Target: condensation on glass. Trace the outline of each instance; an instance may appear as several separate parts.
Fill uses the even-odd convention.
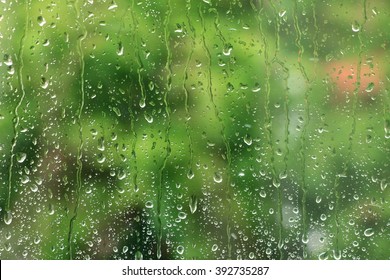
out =
[[[390,35],[390,2],[383,0],[336,1],[304,0],[235,0],[225,1],[163,0],[89,0],[63,1],[1,0],[0,8],[0,259],[389,259],[390,233],[390,95],[389,41]]]

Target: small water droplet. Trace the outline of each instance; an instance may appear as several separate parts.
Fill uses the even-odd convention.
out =
[[[43,16],[39,16],[37,17],[37,21],[40,27],[41,26],[42,26],[46,24],[46,21],[44,17]]]
[[[266,196],[266,192],[263,190],[262,189],[259,193],[260,197],[265,198]]]
[[[281,10],[279,13],[279,17],[283,17],[286,13],[286,10]]]
[[[97,156],[97,161],[98,163],[102,163],[105,162],[106,158],[104,155],[105,154],[99,153]]]
[[[222,176],[219,172],[215,172],[213,178],[214,182],[219,183],[221,183],[223,181],[223,177]]]
[[[217,244],[213,244],[211,250],[214,252],[218,250],[218,245]]]
[[[112,10],[117,8],[118,6],[113,0],[108,8],[108,10]]]
[[[374,90],[375,84],[372,82],[370,82],[367,86],[365,90],[367,92],[372,92]]]
[[[360,30],[360,25],[357,21],[354,21],[353,25],[352,23],[352,31],[355,32],[359,32]]]
[[[41,88],[46,89],[49,85],[48,79],[47,81],[45,77],[42,77],[41,80],[41,85],[40,83]]]
[[[333,256],[335,260],[340,260],[341,258],[341,250],[333,250]]]
[[[139,102],[139,104],[140,108],[144,108],[146,105],[146,99],[145,98],[141,98]]]
[[[320,217],[321,220],[324,221],[328,218],[327,217],[326,214],[321,214]]]
[[[123,169],[119,169],[118,173],[117,174],[117,178],[120,180],[122,180],[126,178],[126,173]]]
[[[127,253],[129,249],[128,246],[123,246],[122,250],[122,254],[123,252],[124,254]]]
[[[244,138],[244,140],[245,144],[249,146],[252,145],[252,141],[253,143],[251,136],[248,134],[246,134]]]
[[[115,107],[112,108],[112,109],[119,118],[121,116],[121,112],[119,108]]]
[[[153,121],[153,116],[146,112],[144,114],[145,119],[148,123],[152,123]]]
[[[143,260],[143,254],[139,251],[138,250],[135,254],[135,260]]]
[[[5,215],[4,216],[4,220],[5,224],[10,225],[12,223],[13,217],[11,211],[6,211]]]
[[[328,258],[328,253],[327,252],[323,252],[319,254],[318,259],[321,260],[327,260]]]
[[[193,171],[191,170],[193,169],[189,169],[189,171],[187,173],[187,178],[189,179],[193,179],[194,175]]]
[[[374,235],[374,230],[372,228],[368,228],[364,231],[364,235],[367,237],[370,237]]]
[[[184,247],[181,245],[179,245],[176,250],[178,254],[182,255],[184,252]]]
[[[197,205],[198,201],[196,195],[191,195],[190,199],[189,200],[189,205],[190,211],[192,214],[196,212],[197,208]]]
[[[153,208],[153,202],[152,201],[148,201],[145,203],[145,207],[148,208]]]
[[[116,52],[118,56],[122,56],[124,52],[124,48],[121,41],[120,43],[119,41],[118,46],[118,48]]]
[[[30,180],[29,176],[25,175],[22,175],[21,179],[21,183],[24,184],[28,184],[26,183],[30,182]]]
[[[23,163],[25,160],[27,156],[27,154],[25,153],[17,153],[16,155],[16,159],[18,163]]]
[[[187,214],[183,212],[179,212],[178,217],[182,220],[186,219],[187,215]]]
[[[33,192],[37,192],[38,190],[38,186],[35,184],[31,184],[30,186],[30,190]]]

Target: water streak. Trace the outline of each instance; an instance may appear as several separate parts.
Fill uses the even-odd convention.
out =
[[[227,170],[228,175],[227,178],[227,191],[228,215],[226,228],[227,240],[227,250],[228,258],[231,259],[232,254],[231,231],[231,220],[230,216],[231,210],[231,196],[230,183],[231,179],[230,175],[231,169],[231,148],[225,133],[226,129],[222,119],[219,111],[214,100],[213,86],[212,77],[212,71],[211,73],[212,63],[211,54],[209,49],[206,43],[205,32],[206,34],[206,28],[205,19],[202,10],[202,6],[199,6],[199,15],[201,19],[202,27],[203,31],[202,34],[202,39],[203,47],[205,51],[208,62],[208,90],[210,102],[214,111],[215,116],[219,123],[221,128],[220,133],[226,150]]]
[[[169,135],[171,126],[171,122],[170,109],[167,98],[172,88],[172,53],[170,47],[170,33],[169,24],[170,18],[172,11],[171,1],[168,0],[168,10],[165,18],[164,25],[164,34],[167,53],[167,59],[166,63],[165,68],[167,72],[167,78],[166,89],[164,93],[163,101],[165,106],[165,111],[168,124],[166,128],[165,135],[166,149],[166,153],[159,171],[160,175],[160,181],[157,196],[157,258],[160,259],[162,254],[161,248],[162,244],[163,229],[162,220],[162,211],[163,189],[163,176],[167,163],[167,161],[171,153],[171,144]]]
[[[80,70],[80,102],[78,111],[77,116],[77,123],[79,127],[79,147],[78,145],[76,164],[77,162],[76,185],[76,198],[74,212],[69,224],[68,241],[68,248],[69,258],[73,260],[73,247],[72,242],[74,230],[74,224],[78,214],[78,210],[80,205],[80,197],[82,185],[82,171],[83,167],[82,160],[82,151],[84,143],[83,138],[82,115],[85,102],[85,80],[84,76],[85,72],[85,63],[83,50],[82,43],[87,35],[87,31],[83,23],[81,16],[78,0],[77,0],[72,4],[76,14],[76,22],[78,26],[82,30],[82,34],[78,38],[77,47],[77,51],[79,60]]]
[[[18,129],[20,122],[19,110],[24,100],[26,95],[23,79],[24,58],[23,60],[24,53],[24,49],[25,41],[27,34],[28,30],[29,14],[29,1],[26,1],[25,8],[25,14],[26,14],[24,26],[24,31],[22,36],[20,40],[18,56],[18,60],[20,65],[18,72],[18,77],[19,87],[21,91],[21,95],[19,100],[17,104],[14,109],[14,113],[13,126],[14,136],[11,147],[10,152],[10,163],[8,175],[8,195],[6,209],[6,214],[10,212],[11,205],[12,183],[13,172],[15,153],[15,149],[18,141],[19,133]]]

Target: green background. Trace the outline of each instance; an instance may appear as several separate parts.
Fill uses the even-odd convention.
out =
[[[390,230],[389,186],[390,182],[390,77],[389,72],[390,2],[385,0],[341,1],[298,0],[270,1],[245,0],[215,1],[210,0],[24,1],[13,0],[0,3],[0,127],[0,259],[390,259]]]

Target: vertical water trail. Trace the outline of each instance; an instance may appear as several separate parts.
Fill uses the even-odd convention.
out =
[[[170,139],[169,135],[171,126],[171,121],[170,110],[167,98],[169,93],[171,92],[172,84],[172,53],[170,47],[170,35],[169,24],[170,18],[172,11],[171,1],[167,0],[168,2],[168,10],[165,18],[164,25],[164,34],[167,53],[167,59],[166,63],[165,68],[167,72],[167,82],[163,100],[164,101],[166,117],[168,122],[165,133],[166,153],[159,171],[160,175],[160,179],[159,186],[157,194],[157,239],[157,258],[160,259],[162,254],[161,250],[162,242],[163,231],[162,220],[162,210],[163,188],[163,174],[166,167],[167,161],[170,155],[171,151],[171,146]]]
[[[301,200],[302,214],[302,232],[303,254],[303,258],[307,258],[307,245],[308,241],[307,230],[308,232],[307,223],[307,193],[306,170],[306,156],[305,149],[307,140],[306,137],[307,128],[310,121],[309,93],[309,89],[305,89],[304,98],[304,108],[305,116],[300,138],[301,144],[300,152],[299,153],[302,160],[302,183],[301,188],[302,196]],[[298,67],[301,74],[305,80],[307,87],[309,83],[309,79],[307,75],[304,67],[302,63],[302,59],[304,51],[304,48],[301,42],[302,36],[299,24],[298,15],[298,0],[295,0],[294,5],[293,21],[296,34],[295,44],[298,49]]]
[[[199,9],[199,15],[201,19],[202,29],[202,39],[203,47],[205,51],[208,62],[208,87],[207,85],[210,101],[215,115],[220,125],[221,129],[220,133],[226,150],[227,170],[227,204],[228,202],[227,217],[228,215],[227,222],[226,231],[228,244],[227,245],[228,258],[231,259],[232,254],[231,233],[231,189],[230,183],[231,179],[230,175],[231,169],[231,148],[225,133],[226,129],[222,119],[219,111],[214,100],[213,85],[212,78],[212,74],[211,70],[212,64],[211,54],[209,48],[207,47],[205,35],[206,31],[206,27],[205,20],[202,10],[202,6],[200,4]]]
[[[143,108],[146,106],[146,98],[144,86],[141,73],[144,69],[144,67],[141,58],[140,44],[139,39],[137,35],[139,25],[134,13],[135,9],[135,1],[137,0],[133,0],[132,3],[131,12],[131,16],[134,28],[133,39],[134,42],[136,46],[135,50],[135,54],[137,61],[138,67],[137,71],[138,77],[138,83],[140,88],[141,94],[141,99],[139,103],[140,107]]]
[[[190,126],[189,120],[191,119],[191,115],[189,109],[189,91],[186,86],[186,83],[188,79],[188,69],[194,52],[195,46],[195,40],[196,36],[195,29],[192,24],[192,22],[190,18],[189,12],[191,9],[191,2],[190,0],[187,2],[186,9],[186,15],[190,30],[192,35],[191,34],[192,43],[190,52],[188,56],[187,61],[185,65],[184,72],[183,84],[182,85],[185,96],[185,102],[186,120],[185,125],[186,123],[186,131],[189,143],[188,149],[189,147],[190,158],[188,164],[188,168],[189,172],[192,172],[193,163],[194,155],[193,147],[193,143],[191,135]]]
[[[266,72],[264,108],[265,116],[264,128],[266,133],[268,149],[270,153],[270,157],[272,181],[273,186],[278,189],[278,217],[279,221],[278,244],[279,256],[282,260],[283,256],[282,247],[282,240],[283,230],[282,225],[283,221],[282,210],[282,193],[279,179],[277,175],[275,163],[275,154],[273,142],[272,125],[272,119],[270,107],[271,83],[271,61],[269,57],[269,44],[265,33],[263,29],[263,19],[261,15],[264,11],[264,4],[262,0],[259,0],[260,4],[260,10],[257,9],[255,5],[252,0],[251,3],[252,8],[256,13],[256,17],[259,27],[259,31],[263,41],[264,47],[265,71]]]
[[[335,236],[335,241],[334,258],[341,258],[340,245],[340,222],[339,217],[340,195],[339,189],[340,185],[340,178],[347,175],[349,160],[351,161],[352,157],[353,140],[356,132],[356,127],[357,119],[356,115],[359,91],[361,90],[361,77],[362,57],[364,50],[364,44],[362,40],[362,35],[361,35],[367,20],[366,5],[366,0],[363,0],[363,21],[358,32],[359,48],[358,60],[357,64],[356,77],[356,83],[355,88],[353,92],[352,117],[352,124],[351,131],[348,138],[348,145],[347,156],[344,161],[341,174],[337,175],[335,181],[334,185],[335,203],[335,225],[336,229]]]
[[[285,74],[284,80],[285,86],[284,106],[285,114],[285,150],[285,154],[283,158],[283,163],[284,167],[283,174],[278,175],[281,180],[287,177],[288,170],[289,146],[289,137],[290,133],[289,128],[290,123],[289,110],[289,95],[288,80],[290,75],[289,70],[284,63],[278,56],[280,49],[280,34],[281,18],[276,8],[275,4],[271,1],[271,5],[274,12],[275,20],[275,30],[276,34],[275,43],[275,52],[273,62],[277,63],[282,69]],[[279,240],[278,244],[280,259],[284,259],[283,248],[283,192],[282,188],[278,188],[278,203],[279,225]]]
[[[80,204],[80,196],[82,184],[82,167],[83,169],[82,160],[83,138],[82,115],[85,102],[85,80],[84,76],[85,72],[85,63],[83,50],[82,45],[83,40],[87,37],[87,31],[83,23],[83,19],[81,17],[80,9],[78,0],[73,3],[73,7],[76,13],[76,22],[78,26],[82,30],[82,34],[78,38],[77,47],[77,51],[79,59],[80,71],[80,90],[80,102],[78,111],[77,116],[77,123],[79,127],[79,143],[76,162],[77,163],[76,190],[76,198],[74,212],[69,224],[68,241],[68,248],[69,258],[73,260],[73,248],[72,243],[74,228],[74,224],[77,217],[78,211]]]
[[[15,155],[15,149],[18,141],[19,133],[18,129],[20,121],[19,110],[24,100],[26,95],[25,88],[23,80],[24,57],[24,49],[25,39],[27,35],[28,30],[29,14],[29,0],[25,3],[25,14],[26,14],[24,26],[24,31],[20,41],[18,55],[19,68],[18,72],[18,76],[19,88],[21,92],[20,98],[17,104],[14,109],[14,113],[13,126],[14,136],[11,147],[10,152],[10,162],[8,176],[8,195],[6,207],[6,214],[11,215],[10,209],[11,207],[12,182],[14,161]]]

